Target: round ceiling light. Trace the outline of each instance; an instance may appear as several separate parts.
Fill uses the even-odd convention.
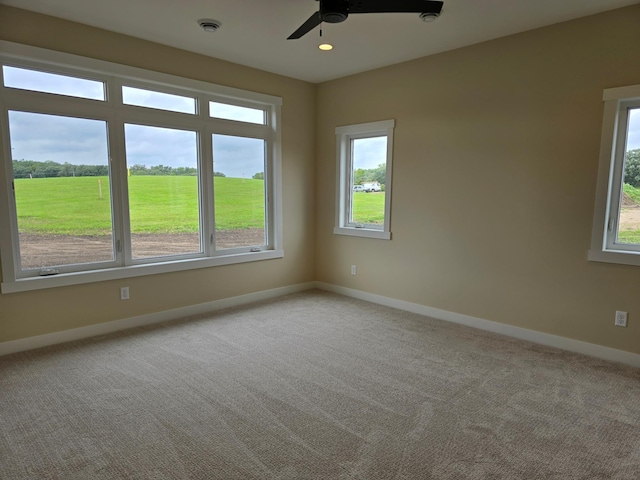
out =
[[[218,30],[221,26],[221,22],[218,21],[213,19],[201,19],[197,21],[199,25],[204,31],[209,32],[214,32]]]
[[[330,44],[329,44],[323,43],[325,44],[321,44],[317,47],[321,50],[325,51],[329,51],[333,49],[333,46]]]

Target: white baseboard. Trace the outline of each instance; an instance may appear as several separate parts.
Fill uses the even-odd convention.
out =
[[[91,337],[145,325],[153,324],[268,299],[315,288],[406,311],[483,330],[602,359],[621,363],[640,368],[640,355],[611,348],[496,322],[365,292],[321,282],[307,282],[233,297],[195,305],[68,330],[0,343],[0,356]]]
[[[145,325],[153,324],[222,309],[246,304],[315,288],[315,282],[304,283],[247,294],[180,308],[112,321],[68,330],[0,343],[0,356],[33,349],[96,336]]]
[[[468,326],[560,349],[620,363],[640,368],[640,355],[624,351],[563,337],[496,322],[435,308],[348,288],[315,281],[316,288],[374,303],[438,319]]]

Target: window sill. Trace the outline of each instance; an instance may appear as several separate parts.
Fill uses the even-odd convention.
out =
[[[378,239],[389,240],[391,239],[391,232],[385,232],[385,231],[366,228],[335,227],[333,233],[339,235],[343,235],[361,237]]]
[[[35,290],[113,280],[149,275],[189,270],[272,259],[285,257],[283,250],[268,250],[266,251],[234,254],[216,257],[211,257],[131,266],[81,272],[66,273],[53,276],[39,277],[32,277],[3,282],[1,286],[1,293],[3,294]]]
[[[588,260],[591,261],[609,263],[629,265],[636,266],[640,266],[640,252],[624,251],[614,251],[590,250],[588,254]]]

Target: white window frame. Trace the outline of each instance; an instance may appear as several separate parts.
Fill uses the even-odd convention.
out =
[[[333,234],[389,240],[391,239],[390,223],[391,203],[392,171],[393,141],[393,133],[395,125],[395,119],[336,127],[335,131],[337,147],[337,172],[336,221]],[[353,192],[353,158],[352,140],[386,136],[387,141],[385,189],[384,225],[362,225],[350,223],[351,213],[351,203]]]
[[[106,85],[106,101],[92,100],[4,87],[0,67],[0,136],[2,143],[0,166],[0,258],[2,264],[2,294],[208,267],[279,258],[284,256],[282,245],[281,118],[282,98],[126,66],[0,40],[0,64],[46,71],[101,81]],[[16,110],[106,120],[109,124],[110,169],[113,186],[114,243],[119,240],[123,251],[115,251],[115,261],[56,267],[57,274],[45,277],[37,270],[28,271],[20,269],[17,216],[13,187],[12,158],[9,137],[8,110]],[[123,127],[126,122],[196,131],[199,139],[199,184],[201,208],[201,253],[132,260],[128,216],[128,199]],[[215,250],[215,214],[213,206],[212,134],[218,134],[263,139],[265,143],[265,245]],[[199,105],[195,115],[122,104],[121,89],[123,85],[194,97]],[[265,110],[265,125],[209,117],[209,100],[223,103]]]
[[[622,195],[624,163],[626,144],[628,111],[628,107],[640,107],[640,85],[623,87],[606,89],[603,94],[604,108],[596,199],[594,211],[591,247],[588,254],[588,260],[593,261],[623,264],[640,266],[640,246],[616,243],[620,206]]]

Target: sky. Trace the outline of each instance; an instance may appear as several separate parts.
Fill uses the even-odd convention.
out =
[[[373,169],[382,164],[386,164],[387,142],[386,136],[381,137],[375,137],[356,139],[353,142],[353,169]]]
[[[627,150],[632,150],[640,148],[640,108],[636,108],[632,110],[631,109],[630,114],[628,130],[627,146]]]
[[[89,165],[107,165],[109,156],[107,141],[107,125],[105,121],[14,111],[9,114],[10,137],[13,159]],[[197,167],[197,137],[195,132],[148,126],[125,124],[126,161],[129,167],[138,164],[148,166]],[[230,177],[247,178],[264,171],[264,140],[219,135],[214,135],[215,171],[221,172]],[[100,100],[104,100],[104,88],[101,82],[15,68],[4,66],[3,71],[5,85],[19,88]],[[157,92],[131,87],[123,87],[123,101],[128,104],[195,114],[195,98]],[[264,120],[264,111],[255,109],[210,102],[211,113],[216,117],[262,124]]]

